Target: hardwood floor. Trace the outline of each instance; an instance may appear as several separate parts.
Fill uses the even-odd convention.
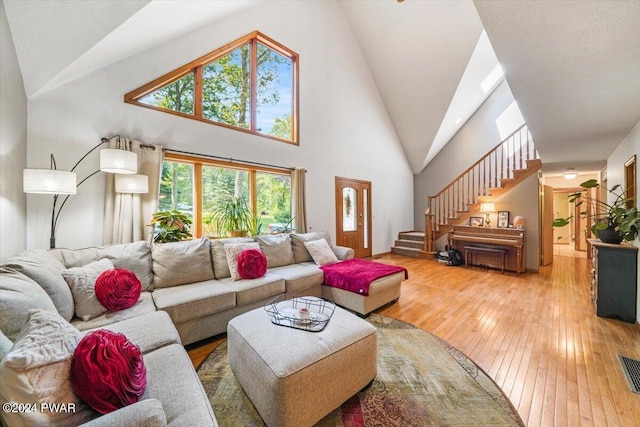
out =
[[[640,360],[640,326],[595,316],[589,293],[589,266],[587,260],[556,256],[552,266],[542,268],[539,273],[514,274],[479,268],[448,267],[434,261],[388,255],[376,260],[408,267],[410,279],[403,283],[402,295],[398,303],[376,310],[381,314],[414,324],[444,339],[465,353],[496,381],[514,405],[527,426],[640,426],[640,395],[630,391],[617,358],[617,353]],[[223,338],[217,337],[187,349],[196,367]]]

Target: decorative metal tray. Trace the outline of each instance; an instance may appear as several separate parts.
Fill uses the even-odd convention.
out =
[[[277,296],[264,307],[271,317],[273,324],[314,332],[318,332],[324,329],[324,328],[332,316],[336,306],[332,303],[323,299],[311,296],[299,297],[287,294]]]

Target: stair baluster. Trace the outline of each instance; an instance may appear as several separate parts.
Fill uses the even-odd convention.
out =
[[[505,191],[541,168],[541,162],[526,125],[523,125],[506,138],[435,195],[429,196],[427,209],[425,213],[425,232],[424,251],[434,252],[434,243],[438,238],[447,233],[452,225],[453,220],[460,222],[468,219],[471,215],[479,212],[479,204],[494,194],[501,194]],[[516,170],[525,172],[516,174]]]

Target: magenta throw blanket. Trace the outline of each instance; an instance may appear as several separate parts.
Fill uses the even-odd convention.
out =
[[[408,277],[408,271],[404,267],[379,263],[360,259],[351,259],[335,263],[320,266],[324,273],[324,284],[328,286],[334,287],[357,293],[365,296],[369,296],[369,287],[370,283],[379,278],[404,271],[406,280]]]

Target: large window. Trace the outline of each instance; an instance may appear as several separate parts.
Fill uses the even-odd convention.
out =
[[[125,102],[247,132],[254,133],[290,143],[298,143],[298,57],[296,53],[258,32],[254,32],[173,71],[125,95]]]
[[[288,225],[291,218],[291,175],[289,171],[272,168],[247,166],[218,161],[167,153],[163,165],[160,187],[159,211],[175,209],[188,214],[193,220],[192,234],[196,237],[206,236],[213,237],[221,236],[211,219],[216,208],[227,201],[242,197],[260,223],[260,233],[268,233],[278,231]]]

